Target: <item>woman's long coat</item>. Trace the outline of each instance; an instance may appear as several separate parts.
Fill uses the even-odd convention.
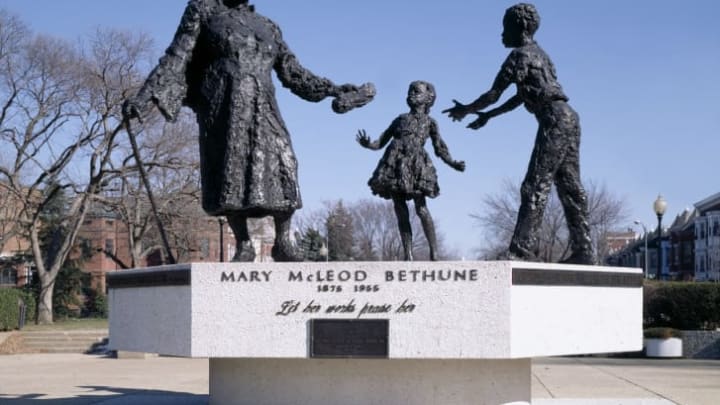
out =
[[[303,99],[316,102],[330,95],[336,88],[330,80],[316,76],[301,66],[283,40],[279,28],[270,20],[254,12],[253,7],[243,4],[233,7],[225,6],[221,0],[190,0],[172,43],[145,83],[138,96],[154,102],[167,119],[174,120],[183,104],[190,107],[196,113],[199,126],[203,209],[211,215],[239,214],[249,216],[259,216],[293,211],[302,205],[298,186],[297,165],[289,134],[281,117],[275,97],[271,74],[274,69],[282,85]]]

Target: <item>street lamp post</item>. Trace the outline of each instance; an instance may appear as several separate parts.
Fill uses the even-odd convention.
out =
[[[318,251],[318,253],[326,258],[326,262],[329,262],[329,250],[327,246],[327,242],[328,240],[326,237],[326,240],[324,244],[320,248]]]
[[[662,238],[662,218],[665,212],[666,212],[667,204],[662,195],[658,195],[658,196],[653,205],[653,208],[657,216],[658,220],[658,226],[657,230],[658,240],[658,267],[656,275],[656,279],[659,280],[661,279],[662,264],[662,248],[661,244]]]
[[[641,226],[643,230],[644,236],[644,269],[643,273],[646,278],[648,277],[648,233],[645,224],[638,220],[635,220],[634,223]]]
[[[224,228],[225,218],[223,217],[218,217],[219,228],[220,232],[219,237],[219,259],[220,263],[225,261],[224,246]]]

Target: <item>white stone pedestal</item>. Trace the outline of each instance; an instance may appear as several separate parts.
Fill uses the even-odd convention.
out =
[[[528,403],[530,399],[530,359],[500,360],[349,360],[341,359],[327,360],[305,359],[210,359],[210,388],[211,402],[219,404],[274,405],[281,404],[348,405],[440,405]]]
[[[224,404],[495,404],[530,403],[530,358],[544,356],[635,351],[642,350],[642,275],[640,269],[615,268],[511,262],[378,262],[374,263],[349,263],[195,264],[119,272],[110,276],[110,347],[116,350],[137,351],[179,356],[210,358],[210,402]],[[387,324],[379,337],[350,335],[332,339],[324,346],[339,350],[340,357],[361,356],[380,343],[380,359],[346,358],[337,359],[317,358],[324,353],[312,344],[319,320],[328,320],[334,325],[357,319]]]

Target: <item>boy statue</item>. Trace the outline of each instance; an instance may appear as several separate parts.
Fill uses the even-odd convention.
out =
[[[503,64],[490,90],[468,105],[462,104],[454,100],[455,106],[444,111],[455,121],[461,120],[470,113],[478,114],[478,118],[467,126],[472,129],[478,129],[484,126],[489,119],[512,110],[523,104],[528,111],[534,114],[539,124],[536,140],[526,176],[521,186],[521,203],[514,233],[507,254],[501,258],[535,261],[538,255],[538,243],[537,236],[551,187],[554,182],[563,207],[569,231],[571,255],[563,262],[581,264],[592,264],[594,260],[588,222],[588,206],[586,193],[581,183],[579,164],[580,127],[578,114],[568,105],[568,99],[557,80],[555,68],[551,60],[533,38],[540,24],[539,14],[532,4],[520,3],[507,9],[503,21],[502,41],[505,46],[513,49]],[[516,85],[517,93],[502,105],[486,113],[481,110],[497,102],[502,94],[512,83]]]

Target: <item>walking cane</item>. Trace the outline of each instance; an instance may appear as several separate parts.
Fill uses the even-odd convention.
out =
[[[147,175],[142,162],[137,144],[135,135],[132,130],[129,117],[124,117],[123,122],[129,138],[133,155],[136,161],[142,181],[145,187],[160,234],[164,247],[168,264],[176,264],[176,260],[171,251],[170,246],[164,226],[160,218],[159,214]],[[138,115],[138,119],[141,123],[142,121]]]

